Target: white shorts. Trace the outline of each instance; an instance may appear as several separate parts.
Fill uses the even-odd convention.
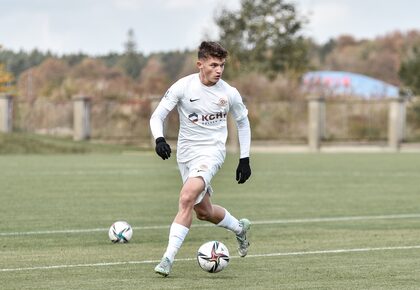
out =
[[[221,165],[219,161],[206,156],[207,157],[201,157],[191,160],[187,162],[179,162],[178,166],[184,185],[189,177],[202,177],[205,183],[205,187],[203,191],[197,198],[195,204],[197,204],[201,202],[207,192],[211,196],[213,192],[211,185],[211,181],[212,179],[221,167]]]

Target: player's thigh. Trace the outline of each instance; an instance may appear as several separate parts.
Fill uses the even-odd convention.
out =
[[[205,183],[205,187],[199,196],[197,196],[196,204],[200,203],[206,193],[211,195],[213,191],[211,185],[211,181],[216,174],[220,168],[222,162],[218,159],[211,156],[201,156],[199,157],[184,163],[178,163],[178,167],[184,183],[184,185],[189,178],[197,177],[201,177]]]

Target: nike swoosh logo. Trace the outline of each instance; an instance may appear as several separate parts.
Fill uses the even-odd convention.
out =
[[[190,102],[194,102],[200,99],[190,99]]]

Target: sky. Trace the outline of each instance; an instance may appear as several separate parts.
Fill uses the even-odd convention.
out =
[[[147,55],[154,52],[195,49],[206,35],[213,39],[217,38],[218,32],[213,20],[215,13],[223,7],[230,10],[239,9],[241,0],[0,0],[0,44],[5,49],[30,51],[36,48],[44,52],[48,50],[55,54],[84,53],[91,55],[104,55],[112,52],[123,53],[128,30],[133,28],[138,51]],[[411,0],[285,0],[295,4],[300,14],[307,17],[309,22],[302,33],[321,44],[332,38],[342,34],[352,35],[358,39],[365,38],[374,38],[396,30],[405,31],[412,29],[420,29],[420,18],[417,13],[420,9],[420,1]]]

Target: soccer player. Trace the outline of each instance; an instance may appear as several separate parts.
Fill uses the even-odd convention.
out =
[[[171,149],[163,136],[163,124],[169,112],[176,106],[179,114],[180,126],[177,145],[177,160],[183,183],[179,199],[179,209],[170,228],[168,245],[160,263],[154,269],[156,273],[165,276],[169,275],[176,255],[189,231],[192,221],[193,209],[198,219],[207,221],[231,231],[236,234],[239,255],[244,258],[247,254],[249,245],[247,234],[250,228],[250,221],[244,218],[239,221],[224,208],[211,202],[212,188],[210,182],[221,167],[224,161],[226,153],[227,125],[227,113],[231,112],[237,124],[240,149],[240,155],[239,164],[236,171],[236,179],[240,185],[245,182],[251,175],[249,156],[251,136],[247,110],[237,89],[231,86],[221,79],[228,53],[219,43],[203,41],[199,46],[197,65],[199,72],[182,78],[173,84],[166,93],[152,115],[150,121],[151,130],[156,142],[155,152],[164,160],[168,159],[171,155]]]

